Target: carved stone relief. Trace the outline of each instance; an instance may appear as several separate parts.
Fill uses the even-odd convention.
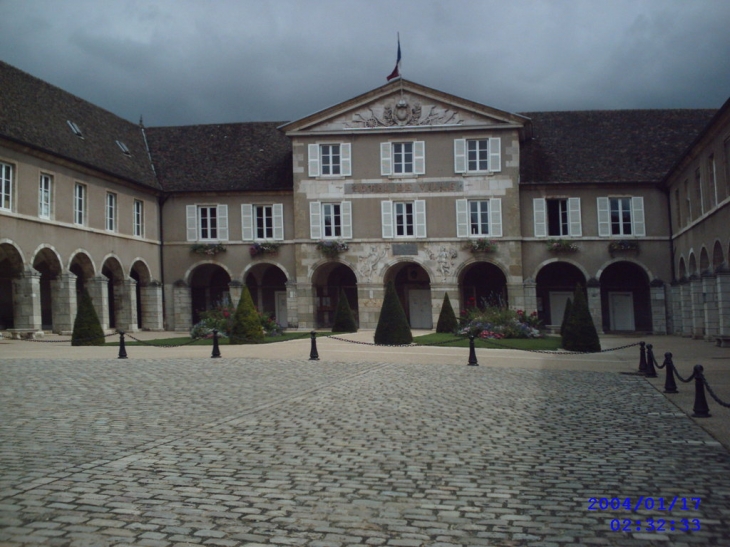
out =
[[[358,258],[358,271],[361,275],[364,282],[371,282],[373,276],[378,268],[380,262],[384,260],[388,255],[390,248],[388,245],[371,245],[366,255]]]
[[[458,251],[456,247],[452,246],[448,246],[434,247],[433,246],[425,248],[431,260],[436,262],[436,272],[439,274],[445,279],[450,275],[458,255]]]
[[[445,125],[450,124],[461,125],[464,121],[458,112],[446,107],[435,105],[422,106],[418,101],[410,101],[406,97],[402,97],[393,104],[387,104],[383,107],[381,112],[377,112],[371,107],[367,107],[366,111],[353,113],[351,122],[342,124],[346,128],[366,128],[412,126]]]

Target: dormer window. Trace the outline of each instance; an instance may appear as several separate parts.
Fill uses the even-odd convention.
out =
[[[128,156],[132,156],[128,148],[124,142],[117,140],[116,139],[116,143],[123,153]]]
[[[67,123],[70,128],[74,134],[78,137],[83,139],[84,138],[82,133],[80,129],[77,124],[67,119]]]

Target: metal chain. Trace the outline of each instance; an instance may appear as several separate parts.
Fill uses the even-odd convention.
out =
[[[182,344],[172,345],[160,345],[149,343],[145,341],[139,339],[129,334],[125,334],[125,335],[136,342],[140,343],[142,345],[151,347],[164,348],[173,348],[182,347],[194,344],[196,342],[203,340],[200,338],[194,338],[187,342]]]
[[[676,367],[672,364],[672,368],[675,374],[679,380],[685,383],[689,383],[691,381],[695,378],[695,372],[693,371],[692,375],[691,375],[686,379],[683,378],[679,373]]]
[[[656,360],[656,358],[654,358],[654,364],[656,368],[661,369],[665,368],[668,364],[668,362],[665,358],[665,360],[660,366]]]
[[[73,341],[73,339],[59,340],[45,340],[31,339],[21,338],[16,340],[27,342],[44,343],[68,343]],[[76,340],[80,342],[97,339],[99,337],[93,337],[87,338]],[[103,335],[104,339],[109,337],[118,335],[118,331],[114,333],[108,334]]]
[[[730,404],[726,403],[719,398],[714,392],[710,386],[707,380],[704,376],[704,373],[701,377],[707,390],[712,397],[717,403],[726,408],[730,408]]]

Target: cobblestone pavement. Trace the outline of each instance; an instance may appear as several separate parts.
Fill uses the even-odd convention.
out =
[[[118,361],[17,359],[0,363],[0,547],[31,545],[98,547],[128,544],[153,547],[203,545],[410,546],[730,545],[730,454],[642,378],[609,372],[516,369],[427,364],[331,363],[296,360],[230,359],[212,362],[182,359]],[[646,531],[648,517],[664,523],[662,531]],[[643,507],[637,512],[622,507],[626,499]],[[612,524],[632,531],[611,531]]]

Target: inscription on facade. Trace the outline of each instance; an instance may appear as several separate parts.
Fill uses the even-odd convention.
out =
[[[418,255],[418,247],[416,243],[409,243],[395,244],[395,242],[392,246],[392,252],[394,256],[401,256],[405,255],[414,256]]]
[[[345,183],[344,194],[370,194],[393,193],[417,193],[440,192],[463,192],[463,181],[445,181],[443,182],[394,182],[372,183]]]

